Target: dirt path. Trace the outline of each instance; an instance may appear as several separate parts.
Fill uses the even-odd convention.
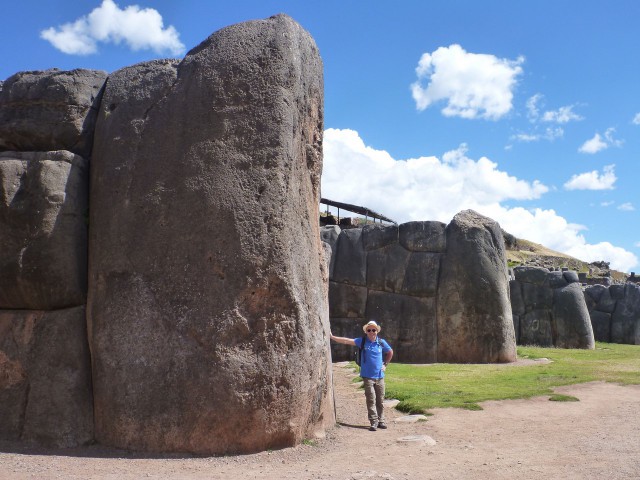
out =
[[[351,383],[351,371],[344,367],[334,366],[334,378],[339,426],[313,445],[243,456],[200,458],[173,456],[148,457],[97,447],[60,451],[25,450],[11,445],[0,445],[0,479],[113,479],[122,480],[146,478],[199,479],[440,479],[636,479],[640,478],[640,386],[625,387],[598,382],[561,388],[557,391],[578,397],[580,402],[549,402],[547,397],[513,401],[485,402],[482,411],[467,411],[455,409],[437,409],[427,422],[405,423],[393,421],[404,414],[391,410],[388,416],[389,429],[369,433],[363,392]],[[419,442],[398,442],[403,437],[424,435],[436,441],[435,445]]]

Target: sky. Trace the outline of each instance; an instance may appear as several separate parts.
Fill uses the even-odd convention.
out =
[[[436,220],[447,223],[460,211],[471,208],[498,221],[506,232],[587,261],[607,260],[615,270],[640,272],[640,54],[640,2],[633,0],[439,1],[261,0],[225,2],[209,0],[151,1],[121,0],[0,0],[4,20],[0,38],[0,80],[25,70],[90,68],[111,71],[155,58],[180,58],[217,30],[231,24],[286,12],[313,35],[324,63],[325,104],[324,160],[321,191],[324,198],[365,206],[397,221]]]

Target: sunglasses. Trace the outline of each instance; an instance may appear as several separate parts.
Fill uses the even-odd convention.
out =
[[[377,330],[375,329],[367,329],[366,332],[369,333],[373,332],[377,332]]]

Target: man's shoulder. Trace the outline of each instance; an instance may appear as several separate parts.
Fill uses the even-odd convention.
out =
[[[389,343],[384,339],[382,338],[380,338],[378,339],[381,345],[384,349],[391,349],[391,347]]]

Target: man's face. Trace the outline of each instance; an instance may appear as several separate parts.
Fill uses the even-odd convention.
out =
[[[368,339],[371,341],[375,340],[375,339],[377,335],[377,330],[374,328],[376,327],[368,326],[366,331]]]

